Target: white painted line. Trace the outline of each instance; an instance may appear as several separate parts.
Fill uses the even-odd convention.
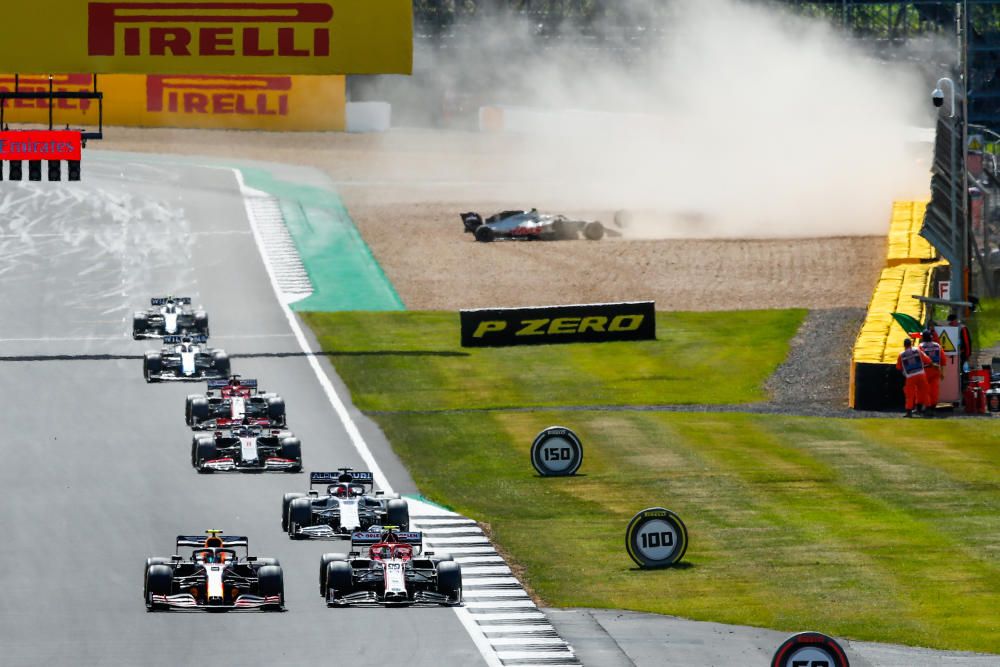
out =
[[[521,586],[516,578],[512,577],[484,577],[482,578],[464,578],[462,587],[467,588],[471,586],[478,587],[504,585],[514,585]],[[469,574],[464,568],[462,574]]]
[[[477,622],[482,623],[501,621],[531,621],[532,623],[526,623],[522,627],[542,627],[551,628],[552,626],[547,622],[544,613],[537,611],[524,611],[522,612],[479,613],[473,613],[472,616]],[[543,625],[535,625],[536,621],[542,621]]]
[[[554,628],[548,623],[513,625],[485,625],[480,622],[480,628],[485,634],[496,633],[512,634],[523,633],[555,633]]]
[[[473,620],[473,616],[463,607],[452,607],[455,613],[489,667],[504,667],[497,653],[491,646],[477,623]]]
[[[546,659],[551,658],[564,658],[572,660],[577,658],[572,651],[547,651],[543,652],[535,651],[498,651],[497,654],[500,660],[510,660],[537,659],[542,658]],[[574,665],[579,663],[570,663]]]
[[[346,407],[334,388],[329,378],[314,355],[297,319],[283,296],[274,268],[269,260],[250,199],[257,192],[247,187],[240,170],[232,169],[243,196],[245,209],[254,239],[277,300],[298,343],[326,396],[344,427],[353,445],[373,475],[375,481],[384,492],[393,494],[393,488],[377,462]],[[454,612],[489,667],[504,667],[497,653],[490,645],[469,612],[463,607],[452,607]],[[430,514],[445,513],[445,511],[435,508]],[[418,503],[424,507],[428,504]],[[535,604],[528,600],[527,604]]]
[[[493,566],[462,567],[463,576],[467,577],[471,575],[483,575],[506,574],[511,574],[511,569],[505,565]]]
[[[433,536],[462,534],[469,535],[483,535],[482,531],[474,525],[462,527],[451,527],[433,528],[423,527],[422,531],[427,535]],[[419,523],[423,526],[423,521]]]
[[[558,637],[553,638],[533,637],[525,637],[521,638],[491,638],[487,640],[494,646],[540,645],[558,645],[566,648],[566,642]]]
[[[246,214],[260,255],[274,292],[297,342],[326,396],[345,429],[353,445],[368,468],[373,474],[375,481],[382,490],[389,494],[394,492],[388,479],[381,469],[341,399],[313,353],[298,321],[283,297],[274,270],[266,252],[250,199],[254,196],[268,196],[246,186],[241,171],[232,168],[243,196]]]
[[[490,546],[474,547],[454,547],[446,546],[441,549],[441,552],[452,554],[496,554],[495,550]]]
[[[478,608],[494,609],[513,608],[537,608],[534,602],[529,599],[527,600],[491,601],[469,602],[465,603],[466,607],[473,609]]]
[[[471,590],[467,588],[463,588],[463,597],[468,598],[528,598],[528,595],[521,589],[499,589],[477,590]]]
[[[428,541],[436,545],[441,545],[458,544],[471,546],[477,544],[490,544],[489,540],[481,534],[478,536],[440,537],[435,536],[428,539]]]
[[[467,556],[454,558],[454,560],[460,564],[471,563],[505,563],[502,557],[496,555],[492,556]]]
[[[452,525],[467,524],[474,527],[477,523],[473,520],[456,517],[454,518],[419,518],[411,516],[411,521],[430,526],[443,525]]]

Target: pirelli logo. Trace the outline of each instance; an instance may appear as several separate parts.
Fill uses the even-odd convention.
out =
[[[484,347],[581,342],[603,342],[633,340],[656,340],[655,302],[620,303],[504,309],[464,310],[460,312],[462,347]]]
[[[88,2],[88,55],[93,56],[211,56],[240,58],[299,57],[304,58],[329,56],[331,49],[331,25],[335,13],[329,2],[120,2]]]
[[[150,75],[146,81],[146,110],[151,113],[226,115],[288,116],[289,112],[289,94],[292,88],[292,78],[288,76],[262,76],[240,75],[227,76],[197,75],[178,76]]]
[[[93,80],[91,74],[65,74],[53,76],[52,87],[55,92],[87,92],[93,90]],[[17,90],[21,92],[47,92],[49,88],[49,79],[47,75],[21,75],[16,82]],[[66,99],[58,99],[53,102],[54,109],[65,110],[78,110],[85,111],[96,105],[92,100],[82,99],[78,100]],[[7,108],[24,109],[48,109],[49,101],[45,99],[37,100],[5,100],[1,103]],[[15,75],[0,75],[0,91],[11,92],[15,90]],[[14,118],[12,122],[22,122],[22,119]]]

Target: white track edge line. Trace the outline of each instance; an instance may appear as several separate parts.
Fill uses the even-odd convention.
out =
[[[260,255],[273,290],[299,345],[355,448],[369,467],[377,483],[387,493],[394,493],[390,484],[334,387],[315,357],[295,316],[282,296],[274,271],[266,252],[249,200],[251,189],[245,184],[242,173],[239,169],[232,169],[240,189],[246,214]],[[453,611],[489,667],[503,667],[503,663],[467,610],[462,607],[452,607]]]

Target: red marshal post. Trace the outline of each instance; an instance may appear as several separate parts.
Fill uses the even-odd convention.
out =
[[[22,130],[24,131],[0,131],[0,161],[21,161],[59,160],[80,161],[82,150],[82,133],[78,131]]]

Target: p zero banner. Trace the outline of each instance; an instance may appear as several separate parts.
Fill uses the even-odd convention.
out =
[[[202,0],[46,0],[42,2],[5,2],[3,15],[4,33],[0,45],[0,71],[69,73],[74,72],[160,74],[341,74],[412,73],[412,0]]]
[[[463,347],[490,347],[539,344],[644,340],[656,340],[655,302],[626,302],[603,304],[558,306],[529,308],[463,310],[460,314],[461,324],[461,343]]]
[[[155,127],[249,129],[288,131],[342,131],[345,127],[345,77],[339,76],[202,75],[107,75],[98,77],[99,88],[104,94],[104,125]],[[69,100],[54,101],[53,120],[57,126],[97,125],[98,105],[90,100]],[[3,119],[9,123],[48,123],[48,100],[6,100]],[[93,79],[90,74],[55,75],[52,88],[57,91],[93,91]],[[22,76],[18,80],[19,91],[48,91],[48,76]],[[14,75],[0,75],[0,90],[14,90]]]
[[[4,161],[9,160],[17,161],[26,160],[64,160],[79,161],[81,157],[81,133],[72,131],[6,131],[0,133],[0,160]]]

